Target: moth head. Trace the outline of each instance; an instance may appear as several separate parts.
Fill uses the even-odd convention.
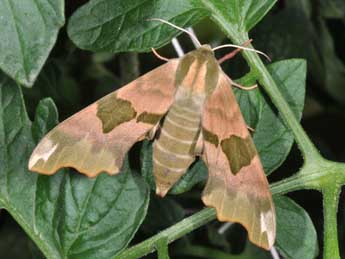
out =
[[[200,46],[200,47],[190,53],[192,53],[200,60],[198,61],[202,63],[204,62],[208,62],[208,60],[214,58],[215,60],[215,56],[213,51],[210,45],[206,44],[204,44]]]

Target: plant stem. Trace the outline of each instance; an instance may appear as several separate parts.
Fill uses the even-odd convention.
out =
[[[136,259],[148,254],[152,252],[156,249],[156,245],[158,241],[162,239],[167,239],[167,244],[172,242],[188,233],[213,220],[216,218],[216,211],[212,208],[206,208],[202,210],[185,219],[169,228],[146,240],[126,250],[117,256],[113,259]]]
[[[324,219],[324,245],[323,258],[328,259],[336,259],[340,258],[339,252],[338,241],[337,224],[337,220],[338,202],[340,191],[340,186],[329,186],[323,190],[323,197]]]
[[[277,182],[271,184],[270,187],[273,196],[274,195],[282,195],[287,193],[293,191],[304,189],[306,189],[306,185],[304,179],[307,177],[305,176],[300,177],[298,174],[294,174],[294,175],[290,177]]]
[[[156,248],[158,255],[158,259],[170,259],[168,249],[168,239],[169,238],[165,237],[163,238],[162,238],[155,243],[156,244]]]
[[[299,147],[302,152],[305,159],[305,164],[313,161],[319,157],[319,153],[316,149],[314,145],[306,134],[287,103],[282,95],[278,89],[271,75],[269,74],[261,60],[256,53],[250,52],[248,51],[243,53],[253,71],[257,71],[257,75],[260,83],[264,88],[272,101],[278,109],[281,116],[289,127],[293,133],[296,141]]]
[[[144,241],[125,250],[120,254],[113,259],[136,259],[146,255],[156,250],[163,240],[167,245],[188,233],[213,220],[216,219],[216,211],[212,208],[206,208],[202,210],[185,219],[163,231]],[[286,193],[293,190],[299,189],[303,189],[305,181],[303,179],[309,176],[307,175],[303,175],[298,177],[291,177],[285,180],[281,181],[276,184],[271,185],[272,194],[281,194]]]
[[[278,109],[282,117],[293,133],[296,141],[305,159],[305,164],[316,159],[320,156],[319,153],[307,135],[294,115],[288,104],[285,100],[272,77],[259,57],[257,53],[247,51],[243,51],[243,54],[249,65],[252,71],[254,71],[258,78],[261,85],[262,85],[274,104]],[[235,44],[239,45],[249,40],[248,33],[239,25],[235,25],[224,15],[228,14],[219,11],[212,2],[207,1],[203,1],[204,5],[211,10],[213,19],[233,42]]]

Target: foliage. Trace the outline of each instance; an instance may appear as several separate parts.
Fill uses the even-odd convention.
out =
[[[153,189],[151,144],[147,141],[135,146],[130,152],[120,175],[112,177],[103,174],[94,179],[89,179],[66,168],[53,176],[43,176],[27,171],[28,158],[39,139],[58,123],[58,110],[61,120],[128,81],[158,65],[158,61],[150,54],[119,54],[123,52],[138,53],[165,46],[180,32],[166,25],[147,19],[162,18],[182,27],[193,26],[203,42],[241,44],[252,37],[254,46],[270,55],[274,62],[265,65],[256,53],[243,51],[244,60],[238,57],[224,65],[225,73],[239,75],[238,81],[245,85],[260,84],[260,88],[250,91],[234,90],[247,124],[255,129],[253,137],[270,182],[276,208],[278,229],[275,246],[285,258],[315,258],[321,251],[326,259],[340,258],[345,252],[339,243],[344,243],[344,207],[340,208],[337,222],[338,203],[342,187],[345,183],[345,165],[336,161],[344,161],[345,149],[335,123],[344,119],[345,91],[345,51],[341,48],[345,42],[344,31],[345,7],[341,0],[317,1],[234,0],[230,1],[212,0],[91,0],[83,5],[71,1],[64,6],[64,1],[30,0],[24,4],[13,1],[0,1],[0,120],[0,209],[0,255],[13,258],[19,252],[8,249],[16,239],[23,258],[140,258],[157,249],[160,258],[198,258],[269,258],[268,253],[247,242],[240,227],[233,225],[224,233],[218,234],[219,223],[215,222],[215,211],[210,208],[201,209],[200,192],[207,177],[207,169],[201,161],[197,161],[171,191],[169,197],[162,200],[149,193]],[[321,155],[300,124],[303,110],[304,123],[320,149]],[[316,205],[310,190],[315,190],[322,194],[323,207]],[[175,56],[170,46],[159,50],[166,55]],[[299,153],[293,147],[294,139],[302,154],[303,166],[295,162],[301,160]],[[180,41],[188,48],[191,41],[183,36]],[[302,190],[303,198],[295,194],[283,195],[298,190]],[[28,235],[28,237],[13,223],[11,216]],[[320,135],[319,128],[325,128],[325,136]],[[333,145],[327,142],[328,137],[334,137]],[[338,242],[338,230],[342,239]],[[66,24],[64,14],[68,13]],[[181,219],[192,212],[191,216]]]

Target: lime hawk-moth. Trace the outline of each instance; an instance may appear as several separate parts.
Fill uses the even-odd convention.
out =
[[[94,177],[103,172],[113,175],[119,173],[126,154],[135,143],[146,138],[153,139],[153,173],[155,178],[157,194],[164,197],[171,187],[180,179],[197,156],[201,157],[208,168],[209,175],[202,199],[206,206],[215,207],[219,221],[239,222],[247,229],[250,240],[259,246],[268,249],[274,244],[276,228],[274,207],[268,183],[255,147],[231,88],[234,83],[222,70],[209,45],[201,45],[196,49],[177,59],[172,59],[118,90],[106,96],[59,124],[44,137],[32,153],[29,163],[30,170],[49,175],[54,174],[60,167],[72,167],[90,177]]]

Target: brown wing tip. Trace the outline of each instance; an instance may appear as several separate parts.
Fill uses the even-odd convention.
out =
[[[220,209],[213,204],[208,202],[206,198],[203,195],[202,199],[203,203],[208,207],[213,207],[216,211],[217,219],[222,222],[227,222],[238,223],[242,225],[247,231],[249,240],[256,245],[266,250],[270,250],[273,246],[275,241],[275,237],[276,233],[275,232],[275,227],[273,233],[274,237],[270,239],[266,239],[264,240],[260,239],[258,242],[258,240],[254,240],[253,236],[248,225],[244,223],[237,219],[229,217],[224,216],[220,211]],[[269,241],[272,240],[271,242]]]

